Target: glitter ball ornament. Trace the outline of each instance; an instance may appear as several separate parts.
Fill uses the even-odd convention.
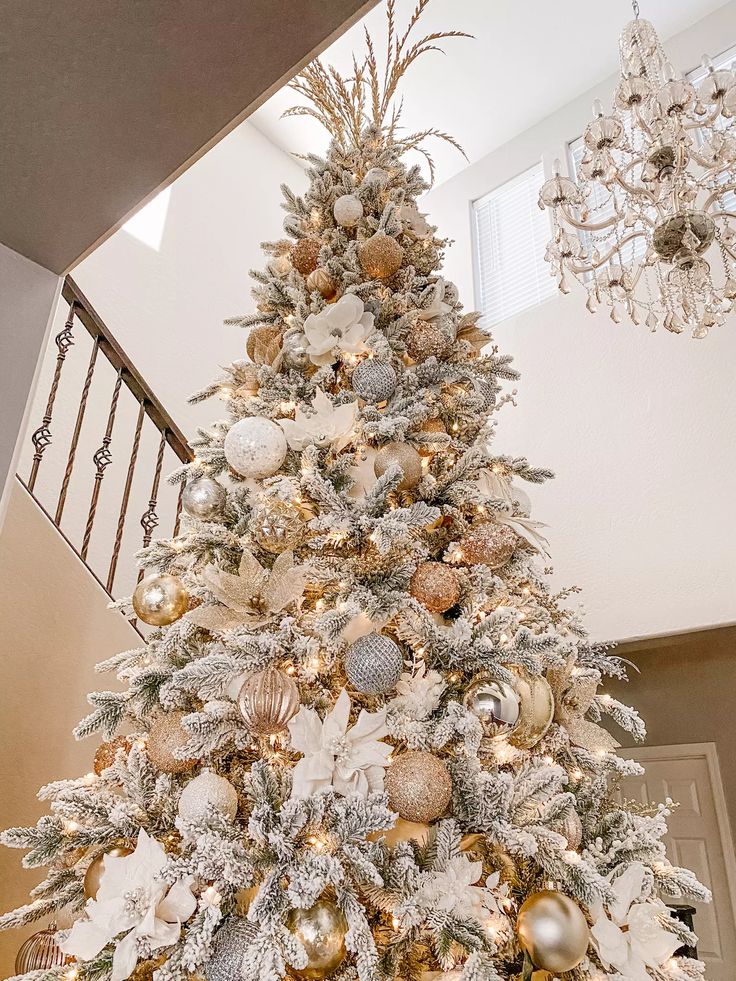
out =
[[[316,291],[320,293],[323,298],[329,300],[336,296],[337,286],[335,282],[328,272],[322,268],[317,268],[307,276],[307,286],[310,291]]]
[[[372,632],[355,640],[349,647],[344,660],[344,665],[349,684],[355,690],[363,694],[374,695],[390,692],[394,689],[401,675],[403,660],[401,650],[391,638]]]
[[[258,351],[265,351],[279,337],[280,331],[276,328],[264,325],[252,327],[249,332],[246,341],[246,352],[251,361],[255,362],[263,360]]]
[[[422,478],[422,468],[421,457],[415,448],[409,444],[397,442],[390,442],[381,448],[376,454],[374,461],[374,470],[376,477],[382,476],[392,464],[398,465],[403,472],[403,477],[398,486],[398,490],[407,490],[417,485]]]
[[[271,420],[264,417],[249,417],[236,422],[227,433],[224,443],[224,452],[227,463],[234,471],[244,477],[263,478],[274,475],[280,468],[284,461],[287,451],[287,442],[281,427]]]
[[[317,268],[319,253],[321,247],[321,243],[319,239],[306,237],[299,240],[292,246],[290,253],[291,262],[295,269],[304,276],[307,276]]]
[[[390,179],[390,174],[384,169],[379,167],[375,167],[369,169],[364,176],[362,182],[364,185],[371,186],[382,187],[387,185]]]
[[[133,737],[122,735],[108,741],[101,743],[95,754],[93,766],[94,773],[99,776],[105,770],[112,766],[115,761],[117,752],[120,749],[124,750],[125,754],[129,754],[133,744]]]
[[[276,668],[270,666],[248,677],[240,690],[238,698],[239,707],[246,726],[254,735],[263,736],[275,735],[285,730],[288,723],[299,709],[300,699],[298,688],[294,681]]]
[[[439,562],[429,561],[419,565],[412,576],[409,587],[410,594],[432,612],[442,613],[457,603],[460,596],[460,585],[456,572],[450,567]]]
[[[102,876],[104,872],[104,860],[107,855],[116,858],[123,858],[133,853],[130,849],[123,847],[114,847],[96,857],[91,863],[86,870],[83,883],[84,894],[86,899],[95,899],[100,885]]]
[[[406,338],[406,344],[407,352],[414,361],[423,361],[431,357],[440,358],[447,354],[452,345],[452,338],[440,325],[433,321],[416,320],[409,327]]]
[[[287,550],[296,548],[304,540],[306,528],[298,508],[289,502],[267,496],[255,510],[251,524],[251,533],[260,547],[273,554],[279,554]]]
[[[490,569],[498,569],[508,562],[512,556],[519,542],[518,536],[509,526],[498,522],[486,522],[471,529],[463,538],[460,543],[462,555],[462,561],[468,564],[484,564]]]
[[[182,506],[185,512],[192,517],[205,521],[211,521],[215,519],[221,514],[227,500],[227,492],[223,485],[216,480],[208,477],[199,477],[187,484],[182,494]]]
[[[150,729],[147,741],[147,753],[152,764],[161,771],[168,773],[182,773],[192,769],[197,761],[190,759],[182,759],[174,754],[189,742],[190,736],[182,727],[181,722],[187,713],[182,711],[173,711],[160,716],[155,720]]]
[[[210,806],[229,821],[234,820],[238,807],[238,795],[232,784],[225,778],[209,770],[205,770],[190,781],[183,789],[178,804],[178,811],[181,818],[191,822],[201,821],[207,817]]]
[[[387,771],[385,778],[385,789],[388,795],[389,807],[398,812],[399,816],[405,820],[419,823],[427,823],[436,820],[446,812],[452,796],[452,783],[449,771],[442,761],[430,753],[422,751],[407,751],[394,759]]]
[[[257,933],[257,926],[240,917],[232,916],[226,918],[214,936],[211,955],[205,966],[205,974],[207,981],[248,981],[243,974],[243,957],[246,949],[253,941]]]
[[[345,937],[348,927],[345,916],[335,903],[326,899],[320,899],[309,909],[294,909],[289,913],[286,923],[288,928],[304,947],[307,955],[307,966],[300,969],[292,969],[297,976],[309,979],[322,979],[336,970],[346,956]]]
[[[589,931],[585,916],[574,901],[558,891],[543,890],[531,895],[520,908],[517,918],[516,929],[520,945],[537,968],[555,974],[571,971],[581,963],[586,954],[589,941]]]
[[[56,928],[53,924],[47,929],[35,933],[25,940],[17,952],[15,963],[15,975],[22,975],[35,971],[45,971],[56,967],[60,967],[73,962],[72,958],[66,956],[61,950],[55,938]]]
[[[520,718],[509,740],[513,745],[523,749],[530,749],[540,741],[550,726],[554,715],[554,697],[549,684],[543,676],[533,675],[521,668],[515,666],[512,670],[515,676],[514,687],[520,699]]]
[[[403,250],[395,238],[382,232],[378,232],[358,245],[358,256],[362,270],[371,279],[388,279],[397,272],[401,266],[403,258]]]
[[[179,578],[168,574],[159,574],[146,577],[136,586],[132,599],[132,605],[137,617],[145,623],[155,626],[166,626],[176,621],[188,610],[189,594]]]
[[[374,404],[386,401],[392,396],[396,388],[397,380],[396,372],[390,363],[368,358],[360,362],[353,372],[351,383],[354,392],[365,401]]]
[[[473,681],[467,689],[463,698],[463,705],[481,721],[484,740],[494,740],[507,737],[512,734],[519,721],[521,713],[521,698],[515,689],[509,684],[490,678],[478,678]]]
[[[347,228],[351,228],[355,226],[363,216],[363,206],[360,200],[356,195],[350,194],[346,194],[341,196],[336,200],[333,208],[333,212],[336,223],[341,226]]]

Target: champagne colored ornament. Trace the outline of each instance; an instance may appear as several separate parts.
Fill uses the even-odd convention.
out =
[[[557,974],[573,970],[585,957],[589,941],[589,930],[584,914],[573,900],[558,891],[543,890],[530,896],[519,910],[516,927],[520,945],[528,954],[535,967]]]
[[[428,752],[411,750],[404,753],[394,759],[386,773],[385,786],[389,801],[389,807],[398,812],[399,816],[405,820],[419,823],[427,823],[436,820],[446,812],[452,796],[452,783],[450,774],[444,762]]]
[[[263,364],[266,353],[270,348],[273,343],[278,341],[280,333],[278,328],[265,325],[251,327],[246,340],[246,352],[251,361],[257,364]]]
[[[251,528],[253,536],[260,547],[274,555],[298,547],[304,539],[306,532],[306,527],[297,506],[275,497],[266,497],[254,512]]]
[[[390,180],[390,176],[389,172],[382,168],[378,167],[373,167],[368,170],[364,176],[362,182],[365,186],[385,187]]]
[[[515,689],[509,684],[490,678],[479,678],[472,681],[463,698],[463,705],[480,720],[485,743],[508,737],[512,734],[519,723],[521,715],[521,698]]]
[[[290,257],[293,267],[304,276],[307,276],[317,268],[321,243],[319,239],[306,237],[299,240],[292,246],[290,253]]]
[[[211,955],[205,966],[206,981],[248,981],[243,974],[243,959],[246,949],[253,941],[258,931],[257,926],[238,916],[228,916],[214,935]]]
[[[166,626],[176,621],[187,611],[189,603],[189,594],[179,578],[168,574],[155,574],[145,578],[136,586],[132,599],[132,605],[137,617],[144,622],[153,626]]]
[[[540,741],[550,726],[554,713],[554,698],[549,684],[543,676],[533,675],[521,668],[512,668],[515,675],[514,687],[520,699],[520,718],[509,740],[517,748],[530,749]]]
[[[61,950],[55,938],[56,926],[52,924],[47,929],[34,933],[23,942],[16,955],[14,975],[22,975],[35,971],[45,971],[68,964],[73,963],[73,958],[66,956]]]
[[[183,711],[172,711],[158,717],[153,723],[150,729],[147,741],[147,753],[152,764],[161,771],[167,773],[181,773],[189,771],[194,767],[196,760],[179,758],[175,753],[186,745],[189,741],[190,737],[181,724],[187,713]]]
[[[425,421],[421,426],[419,432],[431,434],[433,433],[442,434],[446,434],[447,432],[444,422],[439,418],[432,418]],[[422,443],[418,448],[419,454],[423,457],[428,457],[442,449],[446,443],[437,441],[439,442]]]
[[[287,455],[287,442],[282,429],[277,423],[267,418],[258,416],[244,418],[234,424],[227,433],[224,443],[224,452],[227,463],[234,471],[244,477],[263,478],[275,475],[282,465]]]
[[[565,837],[569,849],[576,850],[580,847],[583,835],[583,829],[581,820],[579,814],[573,810],[569,810],[559,826],[555,826],[554,830],[558,831]]]
[[[440,562],[428,561],[419,565],[413,574],[409,586],[410,594],[430,611],[443,613],[458,602],[460,595],[460,585],[456,572],[450,567]]]
[[[363,216],[364,211],[363,206],[360,200],[356,195],[350,194],[345,194],[336,199],[333,209],[333,213],[337,224],[345,228],[351,228],[355,226]]]
[[[398,490],[407,490],[416,486],[422,478],[422,464],[420,455],[414,447],[406,443],[390,442],[378,450],[374,459],[374,470],[376,477],[381,477],[393,463],[398,465],[403,472],[403,477],[398,486]]]
[[[368,358],[360,362],[353,372],[351,383],[353,391],[366,402],[376,404],[387,401],[393,394],[396,388],[397,380],[396,372],[390,363]]]
[[[350,646],[345,656],[344,665],[349,684],[355,691],[371,695],[384,694],[394,689],[400,677],[403,665],[403,658],[400,648],[391,638],[372,632],[357,639]]]
[[[129,977],[127,981],[153,981],[153,974],[164,964],[167,959],[164,955],[154,959],[147,959],[138,963]],[[190,975],[190,981],[196,981],[196,975]]]
[[[416,320],[410,326],[407,332],[406,341],[407,352],[414,361],[420,362],[432,357],[440,359],[448,353],[453,343],[451,336],[435,321]]]
[[[403,250],[395,238],[382,232],[378,232],[358,245],[358,256],[362,270],[370,279],[387,279],[394,275],[400,268],[403,260]]]
[[[270,666],[252,675],[244,683],[239,695],[239,705],[245,724],[249,731],[258,736],[275,735],[285,730],[288,723],[299,709],[300,699],[298,688],[294,681],[276,668]]]
[[[258,377],[259,369],[255,364],[249,364],[243,361],[238,368],[236,380],[238,385],[235,391],[235,395],[240,398],[245,398],[254,396],[258,393],[260,385]]]
[[[99,776],[105,770],[112,766],[115,761],[117,752],[120,748],[128,755],[133,745],[133,739],[129,736],[124,735],[116,737],[112,740],[101,743],[95,754],[93,766],[94,773]]]
[[[227,492],[224,486],[214,479],[207,477],[199,477],[187,484],[182,494],[182,507],[187,514],[202,521],[211,521],[220,516],[227,500]]]
[[[421,846],[427,841],[430,830],[429,825],[422,823],[407,821],[398,817],[393,828],[383,831],[375,832],[368,835],[369,840],[374,841],[383,840],[388,847],[395,847],[398,843],[410,841],[414,841]]]
[[[116,858],[122,858],[132,854],[131,850],[125,847],[114,847],[96,857],[88,867],[85,873],[83,885],[84,893],[86,899],[95,899],[100,885],[102,876],[104,872],[104,860],[107,855]]]
[[[345,937],[348,927],[345,916],[335,903],[327,899],[321,899],[308,909],[292,909],[287,918],[287,927],[303,946],[307,955],[307,966],[301,969],[292,969],[297,976],[316,981],[329,975],[337,969],[346,956]]]
[[[497,522],[485,522],[474,527],[464,536],[460,543],[462,561],[468,564],[482,564],[493,570],[500,568],[510,560],[519,543],[519,539],[515,532],[508,525]]]
[[[337,285],[328,272],[322,268],[317,268],[307,276],[307,286],[310,291],[317,291],[324,299],[329,300],[335,297],[337,290]]]
[[[238,805],[237,791],[227,779],[209,770],[204,770],[190,781],[184,788],[179,798],[178,809],[180,817],[187,821],[194,822],[202,821],[207,817],[210,806],[229,821],[233,821],[237,813]]]
[[[235,895],[236,910],[239,916],[246,916],[251,904],[257,895],[260,887],[256,886],[240,889]]]

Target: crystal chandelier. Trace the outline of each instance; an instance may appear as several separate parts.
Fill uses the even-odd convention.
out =
[[[611,318],[618,323],[624,315],[655,330],[660,324],[676,334],[690,328],[694,337],[705,337],[712,326],[722,324],[736,297],[736,76],[732,70],[715,69],[709,58],[703,57],[704,78],[697,87],[674,71],[651,23],[639,17],[638,3],[633,2],[634,18],[624,29],[619,41],[621,77],[614,94],[613,109],[606,114],[597,99],[583,137],[584,150],[575,181],[561,174],[559,161],[555,162],[555,175],[541,187],[539,205],[552,211],[554,232],[545,254],[562,293],[568,293],[570,274],[588,290],[587,308],[593,313],[602,302],[611,306]]]

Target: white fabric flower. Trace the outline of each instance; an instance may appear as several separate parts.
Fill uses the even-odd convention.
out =
[[[498,889],[500,874],[495,873],[487,878],[483,886],[477,885],[483,874],[483,865],[481,861],[473,862],[463,853],[451,858],[442,871],[423,873],[423,880],[414,898],[420,906],[446,912],[453,915],[465,918],[473,918],[484,923],[488,918],[489,913],[502,913],[498,897],[503,890]]]
[[[332,364],[340,353],[359,353],[366,350],[364,342],[373,329],[375,315],[366,311],[363,301],[353,293],[346,293],[333,304],[328,304],[318,314],[310,314],[305,321],[303,330],[307,340],[307,352],[312,362],[318,365]]]
[[[109,943],[121,934],[127,934],[117,942],[113,958],[111,981],[124,981],[132,972],[138,960],[140,947],[146,954],[174,944],[180,936],[181,923],[191,917],[196,908],[196,900],[191,890],[191,876],[170,886],[159,877],[169,861],[159,842],[140,829],[135,852],[123,857],[105,856],[100,884],[96,898],[88,900],[85,908],[87,919],[77,921],[61,947],[64,953],[85,960],[93,958]]]
[[[389,704],[389,710],[396,709],[405,713],[416,720],[423,720],[427,718],[438,708],[442,694],[446,686],[442,676],[434,670],[427,671],[426,664],[422,663],[414,675],[403,672],[396,686],[397,695]]]
[[[430,225],[426,220],[426,214],[420,212],[415,204],[405,204],[401,206],[399,214],[404,226],[405,230],[417,238],[422,238],[429,237],[435,229],[435,226]]]
[[[308,415],[300,407],[296,409],[294,420],[284,419],[278,421],[283,430],[290,448],[300,452],[308,445],[313,444],[321,448],[332,446],[338,451],[346,446],[353,438],[358,409],[357,400],[335,406],[322,390],[318,388],[312,403],[313,413]]]
[[[325,788],[331,787],[342,796],[357,792],[363,796],[383,790],[384,771],[393,747],[379,740],[388,733],[385,708],[375,713],[361,711],[355,725],[348,729],[351,701],[344,688],[330,713],[321,721],[316,711],[303,706],[288,725],[292,747],[304,755],[293,770],[292,797],[304,799]]]
[[[652,981],[646,967],[658,968],[682,945],[677,936],[663,927],[661,920],[669,914],[667,908],[659,899],[643,898],[646,870],[642,863],[633,863],[615,877],[609,876],[615,899],[609,904],[607,914],[601,903],[592,912],[594,922],[591,932],[601,960],[606,967],[616,969],[626,981]]]

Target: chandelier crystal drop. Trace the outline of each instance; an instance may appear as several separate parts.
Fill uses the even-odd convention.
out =
[[[722,324],[736,297],[736,74],[730,69],[715,68],[707,56],[703,58],[704,78],[696,85],[675,72],[651,23],[641,18],[634,2],[634,19],[625,27],[619,40],[620,77],[609,113],[595,100],[592,119],[583,133],[584,148],[575,181],[563,174],[556,160],[554,176],[541,187],[538,206],[552,210],[554,231],[545,254],[562,293],[569,293],[569,275],[583,284],[588,294],[587,309],[593,313],[603,302],[611,306],[611,319],[618,324],[626,314],[635,324],[643,323],[652,330],[662,325],[675,334],[689,328],[695,338],[705,337],[711,327]]]

